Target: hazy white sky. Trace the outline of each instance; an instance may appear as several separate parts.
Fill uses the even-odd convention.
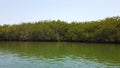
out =
[[[83,21],[96,20],[101,19],[107,17],[115,16],[120,15],[120,0],[0,0],[0,24],[14,24],[24,22],[28,22],[28,21],[32,22],[42,20],[56,20],[58,19],[66,21]]]

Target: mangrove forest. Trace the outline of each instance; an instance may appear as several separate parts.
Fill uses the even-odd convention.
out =
[[[112,17],[108,17],[104,19],[95,21],[91,21],[77,22],[73,22],[69,23],[64,21],[58,20],[49,20],[34,22],[28,22],[20,24],[14,24],[10,25],[4,24],[5,25],[0,25],[0,41],[67,41],[84,42],[107,42],[120,43],[120,18],[119,16],[116,16]]]

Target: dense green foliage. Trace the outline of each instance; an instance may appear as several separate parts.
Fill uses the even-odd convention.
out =
[[[10,41],[14,40],[17,41],[72,41],[89,42],[118,42],[119,44],[120,40],[120,17],[118,16],[114,17],[112,17],[106,18],[102,20],[97,21],[81,22],[73,22],[69,23],[62,21],[58,20],[56,21],[52,20],[54,21],[41,21],[33,23],[24,23],[16,25],[6,25],[0,26],[0,40],[3,41],[7,40],[7,41],[11,40]]]

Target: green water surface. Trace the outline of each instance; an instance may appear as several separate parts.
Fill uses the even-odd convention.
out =
[[[120,44],[100,44],[86,43],[82,43],[64,42],[0,42],[0,68],[120,68]]]

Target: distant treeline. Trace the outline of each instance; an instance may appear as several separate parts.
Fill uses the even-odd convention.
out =
[[[114,16],[116,17],[109,17],[102,20],[94,21],[78,22],[73,22],[69,23],[62,21],[59,20],[55,21],[56,20],[48,21],[42,21],[31,23],[31,22],[14,25],[6,25],[0,26],[0,40],[3,41],[69,41],[86,42],[112,42],[119,43],[120,41],[120,17],[118,16]]]

